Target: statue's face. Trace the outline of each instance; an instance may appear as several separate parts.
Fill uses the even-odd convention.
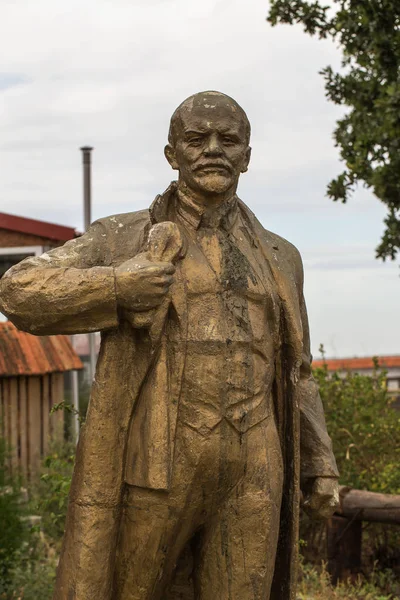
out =
[[[235,105],[230,102],[224,97],[202,95],[195,98],[192,106],[182,111],[176,130],[174,147],[169,146],[166,150],[167,157],[172,167],[179,170],[180,177],[189,188],[206,196],[225,193],[231,189],[235,190],[241,173],[246,171],[250,157],[250,149],[247,142],[246,131],[246,125],[242,114]]]

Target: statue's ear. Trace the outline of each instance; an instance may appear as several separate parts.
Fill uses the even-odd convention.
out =
[[[170,165],[171,165],[172,169],[177,170],[179,169],[176,157],[175,149],[169,144],[165,146],[164,151],[165,156]]]
[[[241,171],[243,173],[247,172],[251,156],[251,148],[252,147],[248,146],[243,164]]]

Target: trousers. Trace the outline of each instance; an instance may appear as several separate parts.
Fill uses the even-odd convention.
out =
[[[274,417],[271,415],[244,433],[240,433],[226,420],[221,421],[216,428],[204,436],[186,424],[178,422],[175,445],[174,468],[171,487],[169,492],[126,486],[117,552],[113,599],[118,600],[164,600],[172,598],[169,591],[178,560],[189,542],[193,552],[193,587],[195,600],[269,600],[277,547],[283,479],[283,467],[280,443]]]

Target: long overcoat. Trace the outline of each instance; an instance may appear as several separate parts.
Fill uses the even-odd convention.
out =
[[[153,404],[165,394],[164,381],[167,375],[161,357],[162,331],[156,342],[146,329],[135,328],[120,316],[116,298],[114,275],[114,267],[142,252],[151,224],[167,220],[175,188],[173,184],[163,195],[158,196],[149,210],[108,217],[95,222],[84,235],[38,257],[26,259],[8,271],[0,282],[0,309],[21,329],[37,335],[66,334],[101,331],[101,347],[86,420],[79,439],[62,550],[53,600],[112,600],[115,557],[118,538],[128,439],[138,402],[145,389],[149,393],[146,381],[152,376]],[[264,229],[246,205],[240,201],[239,207],[250,236],[256,241],[272,274],[281,306],[281,336],[275,358],[274,405],[284,459],[284,484],[277,555],[271,600],[294,600],[297,575],[298,514],[301,481],[319,476],[334,477],[338,475],[317,386],[312,378],[308,323],[303,294],[303,272],[301,258],[295,247],[280,237]],[[149,464],[156,467],[143,476],[149,487],[167,488],[168,483],[158,485],[157,480],[164,468],[169,469],[168,449],[157,463],[157,451],[149,437],[149,448],[142,447]],[[168,389],[168,419],[172,435],[179,398],[179,379],[182,371],[178,364],[174,389]],[[179,281],[179,265],[176,272],[175,308],[184,330],[186,297]]]

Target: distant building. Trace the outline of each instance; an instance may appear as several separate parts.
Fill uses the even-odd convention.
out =
[[[0,212],[0,277],[12,266],[28,256],[38,256],[47,251],[55,247],[63,245],[65,242],[78,236],[77,231],[73,228],[28,218],[22,217]]]
[[[351,372],[367,375],[372,375],[374,368],[374,361],[373,357],[365,357],[361,358],[340,358],[320,360],[313,360],[313,368],[322,367],[325,363],[329,371],[334,371],[344,376],[346,373]],[[388,391],[395,399],[394,406],[400,409],[400,355],[393,356],[385,356],[377,357],[378,361],[379,367],[387,372],[387,387]]]
[[[47,454],[49,442],[52,438],[64,439],[64,412],[60,410],[50,417],[50,412],[53,406],[64,401],[64,374],[69,371],[82,369],[83,365],[73,349],[68,336],[34,336],[18,330],[11,322],[0,323],[0,432],[10,448],[10,467],[13,472],[20,472],[27,478],[38,470],[42,457]]]

